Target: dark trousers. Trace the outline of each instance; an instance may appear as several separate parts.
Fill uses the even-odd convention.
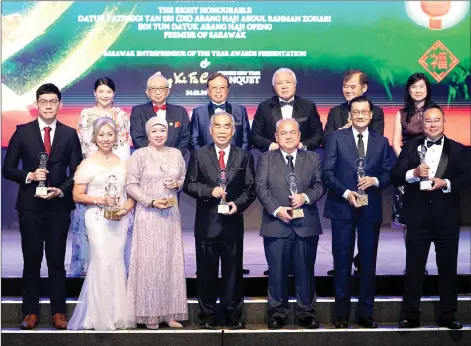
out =
[[[445,228],[437,226],[433,221],[421,227],[416,227],[409,225],[406,237],[406,270],[403,302],[401,312],[401,320],[420,320],[420,313],[419,309],[424,277],[424,273],[431,243],[434,242],[436,254],[436,263],[438,268],[440,300],[440,320],[443,321],[453,320],[457,309],[457,262],[459,238],[459,228]]]
[[[64,265],[67,237],[70,224],[70,211],[18,211],[22,250],[24,264],[22,284],[22,295],[23,299],[22,312],[24,315],[31,314],[35,314],[39,316],[40,280],[40,271],[44,250],[46,257],[48,269],[49,285],[49,290],[52,314],[59,313],[66,313],[66,274]]]
[[[290,272],[291,263],[292,265],[295,279],[295,285],[297,305],[297,311],[296,315],[300,319],[315,318],[315,312],[314,306],[315,300],[315,286],[314,267],[316,258],[319,236],[304,237],[300,237],[293,231],[289,236],[284,238],[264,237],[264,246],[266,258],[269,267],[268,288],[268,307],[267,311],[269,319],[279,318],[285,321],[287,317],[289,309],[288,298],[288,279]]]
[[[334,262],[335,304],[335,312],[337,318],[345,317],[349,319],[350,313],[351,287],[350,287],[352,260],[354,249],[356,230],[358,233],[358,250],[360,254],[360,289],[358,309],[358,313],[359,317],[372,317],[373,313],[374,300],[376,292],[376,262],[378,242],[378,231],[380,224],[361,219],[349,220],[341,220],[331,219],[332,231],[332,245]]]
[[[238,237],[226,236],[222,232],[218,237],[206,239],[195,238],[197,271],[197,281],[198,299],[200,310],[199,317],[202,323],[215,323],[216,302],[219,295],[220,297],[220,306],[225,316],[228,325],[237,323],[241,320],[243,306],[242,279],[243,235]],[[222,289],[220,295],[218,292],[218,285],[219,259],[221,259]]]
[[[353,261],[354,266],[358,268],[361,268],[360,259],[361,254],[360,253],[358,249],[358,252],[356,256],[354,256]],[[375,241],[379,242],[379,239],[381,226],[379,223],[378,226],[376,228],[376,234],[377,240]]]

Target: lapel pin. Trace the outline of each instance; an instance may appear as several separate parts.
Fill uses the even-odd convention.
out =
[[[171,122],[168,124],[171,126],[173,126],[173,123]]]

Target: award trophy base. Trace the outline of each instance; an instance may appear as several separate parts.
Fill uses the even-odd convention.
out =
[[[287,211],[290,216],[294,219],[295,218],[302,218],[304,217],[304,213],[303,209],[296,208],[298,209],[288,209]]]
[[[420,190],[424,190],[431,189],[433,184],[432,185],[433,181],[429,180],[423,180],[425,181],[420,181]]]
[[[368,195],[366,194],[360,194],[357,199],[357,201],[358,205],[363,206],[367,206],[368,204]]]
[[[117,214],[119,210],[104,210],[104,218],[110,220],[115,221],[119,221],[120,219],[120,218]]]
[[[218,207],[218,213],[221,214],[228,214],[230,211],[230,206],[227,204],[219,204]]]
[[[36,188],[36,193],[34,193],[38,196],[47,196],[48,192],[48,188],[44,186],[43,187],[39,186],[37,187]]]
[[[177,199],[174,197],[167,197],[166,199],[165,197],[167,207],[173,207],[177,205]]]

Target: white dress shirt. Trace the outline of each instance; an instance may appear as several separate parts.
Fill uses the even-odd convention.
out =
[[[230,145],[229,145],[224,149],[219,148],[215,143],[216,156],[218,159],[219,161],[219,153],[221,150],[224,151],[224,163],[226,168],[227,168],[227,164],[230,151]]]
[[[364,132],[361,134],[363,135],[364,151],[366,157],[368,145],[369,133],[368,128],[367,127]],[[359,142],[358,134],[360,134],[352,125],[352,130],[356,146],[358,149],[358,140]],[[347,189],[342,196],[346,199],[348,199],[348,196],[351,191]],[[375,180],[374,186],[378,187],[379,186],[379,182],[377,178],[373,177]]]
[[[293,108],[294,107],[290,105],[286,105],[282,107],[281,108],[282,117],[283,119],[292,118]],[[294,98],[293,96],[290,100],[286,101],[279,98],[280,105],[281,107],[281,102],[290,102],[294,100]]]
[[[426,157],[425,156],[426,165],[430,167],[429,172],[429,178],[434,178],[439,164],[440,159],[442,154],[443,148],[444,137],[441,137],[441,145],[435,144],[430,147],[431,148],[427,148]],[[419,182],[420,178],[415,178],[413,174],[414,168],[406,172],[406,182],[411,183]],[[447,188],[442,190],[445,194],[451,192],[451,184],[448,179],[444,179],[447,184]],[[426,145],[426,142],[431,140],[426,138],[423,144]]]
[[[285,161],[285,163],[287,166],[289,161],[288,161],[287,157],[289,154],[280,149],[281,152]],[[295,165],[297,154],[297,150],[290,154],[293,158],[293,167],[295,167]],[[307,204],[311,203],[308,197],[308,196],[304,193],[301,194],[304,196],[305,202]],[[281,207],[281,206],[274,211],[272,215],[276,217],[277,217],[277,214]],[[287,107],[286,105],[285,107]]]

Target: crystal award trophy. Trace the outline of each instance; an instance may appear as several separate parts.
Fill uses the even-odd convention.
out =
[[[422,165],[426,165],[426,160],[427,146],[425,145],[419,145],[417,149],[419,157],[420,163]],[[421,177],[420,180],[420,190],[424,190],[431,189],[432,187],[432,181],[427,178],[429,177]]]
[[[119,221],[121,217],[117,215],[119,208],[119,200],[117,186],[117,176],[112,174],[107,177],[105,181],[106,186],[105,187],[105,197],[109,197],[115,199],[115,204],[112,206],[107,206],[109,205],[104,206],[104,218],[115,221]]]
[[[360,158],[356,160],[357,174],[358,180],[365,177],[365,160],[366,159]],[[360,189],[359,188],[358,193],[359,197],[357,197],[357,202],[359,206],[364,206],[368,205],[368,196],[364,190]]]
[[[298,191],[297,190],[297,184],[298,180],[297,176],[293,173],[290,173],[287,178],[291,195],[296,195]],[[299,208],[292,208],[287,210],[288,214],[293,218],[300,218],[304,217],[304,213],[303,209]]]
[[[228,177],[228,173],[225,169],[221,169],[218,173],[218,182],[219,186],[223,189],[224,193],[226,190]],[[223,197],[220,202],[218,206],[218,213],[225,214],[229,213],[230,211],[230,207],[227,203],[225,197]]]
[[[177,199],[173,194],[171,190],[167,188],[165,188],[165,194],[164,199],[166,202],[167,207],[173,207],[177,205]],[[168,177],[168,173],[170,168],[169,164],[165,162],[161,164],[160,168],[163,173],[164,178],[164,182],[166,185],[172,182],[174,180],[169,178]]]
[[[34,193],[38,196],[43,196],[41,197],[47,196],[48,193],[48,189],[46,185],[46,181],[40,181],[37,187],[36,188],[36,193]],[[38,155],[39,161],[39,169],[46,169],[49,156],[46,152],[42,152]]]

